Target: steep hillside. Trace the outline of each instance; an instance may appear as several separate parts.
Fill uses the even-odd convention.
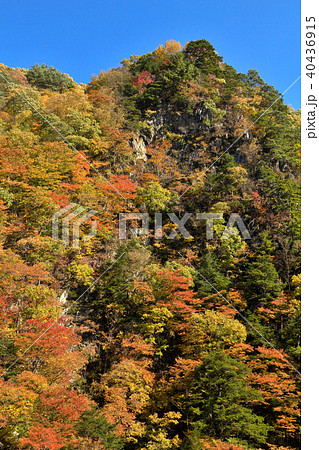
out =
[[[118,68],[94,76],[88,85],[79,84],[52,67],[35,65],[30,70],[0,66],[0,349],[1,359],[0,398],[0,447],[6,449],[65,449],[186,450],[299,449],[300,327],[300,112],[286,105],[275,88],[265,83],[254,69],[243,75],[225,63],[207,40],[191,41],[182,49],[178,42],[170,41],[148,54],[123,60]],[[123,221],[128,213],[144,214],[144,230],[138,217]]]

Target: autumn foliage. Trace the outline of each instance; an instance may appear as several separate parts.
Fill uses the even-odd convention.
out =
[[[76,450],[191,450],[300,449],[300,113],[285,105],[274,87],[267,84],[254,69],[243,75],[224,62],[209,42],[203,39],[182,45],[169,40],[148,54],[124,59],[120,67],[95,75],[85,87],[48,65],[35,65],[30,70],[0,66],[0,71],[11,84],[0,78],[0,445],[1,449]],[[95,214],[79,227],[79,249],[62,241],[62,225],[59,221],[59,240],[52,233],[52,216],[71,203]],[[118,237],[119,213],[149,213],[149,235],[133,232],[126,241]],[[231,213],[240,214],[252,237],[249,241],[233,229],[226,240],[222,236]],[[207,240],[204,221],[194,219],[197,213],[216,213],[224,216],[214,222],[213,237]],[[170,212],[181,221],[186,211],[193,213],[185,225],[191,237],[184,238],[170,218]],[[155,213],[162,213],[162,240],[155,237]],[[138,218],[127,226],[140,227]],[[94,222],[97,231],[87,239]]]

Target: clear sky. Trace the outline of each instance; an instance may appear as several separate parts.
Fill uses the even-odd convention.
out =
[[[87,83],[92,75],[119,65],[121,60],[133,54],[139,55],[152,51],[161,44],[170,39],[180,41],[182,45],[190,40],[205,39],[209,40],[220,55],[239,72],[246,72],[251,68],[256,69],[267,83],[274,85],[280,92],[284,92],[288,87],[300,74],[300,4],[299,0],[143,0],[49,0],[0,0],[0,62],[9,66],[28,68],[35,63],[52,65],[58,69],[71,75],[75,81]],[[297,109],[300,107],[300,80],[285,95],[285,102]]]

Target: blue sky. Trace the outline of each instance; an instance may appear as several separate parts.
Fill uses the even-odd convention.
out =
[[[246,72],[251,68],[256,69],[267,83],[274,85],[281,92],[285,91],[288,87],[300,74],[300,2],[296,0],[163,0],[119,0],[115,1],[85,0],[57,0],[51,1],[41,0],[0,0],[1,11],[0,18],[0,62],[9,66],[27,68],[36,63],[45,63],[71,75],[75,81],[87,83],[92,75],[119,65],[121,60],[133,54],[140,55],[153,50],[170,38],[182,43],[198,39],[208,39],[227,64],[232,65],[238,72]],[[285,94],[285,102],[297,109],[300,107],[300,80]]]

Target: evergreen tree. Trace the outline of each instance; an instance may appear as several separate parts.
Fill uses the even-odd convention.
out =
[[[106,419],[99,413],[97,409],[92,409],[85,412],[81,417],[79,421],[76,426],[77,431],[79,436],[84,437],[90,438],[93,442],[98,441],[102,443],[105,449],[110,450],[120,450],[124,447],[124,442],[115,434],[114,430],[114,426],[110,425]]]
[[[189,393],[190,403],[189,409],[193,424],[201,427],[204,433],[211,436],[216,436],[222,439],[236,438],[253,444],[266,442],[269,427],[264,422],[263,418],[254,413],[253,404],[263,399],[257,390],[250,388],[247,384],[246,377],[249,372],[246,366],[224,353],[220,352],[212,352],[203,359],[203,363],[198,367],[194,381]]]
[[[68,89],[74,88],[76,85],[72,79],[66,74],[64,74],[51,66],[50,67],[44,64],[40,65],[36,64],[30,68],[27,72],[26,76],[30,84],[34,85],[38,88],[43,89],[49,89],[58,92],[62,92]]]

